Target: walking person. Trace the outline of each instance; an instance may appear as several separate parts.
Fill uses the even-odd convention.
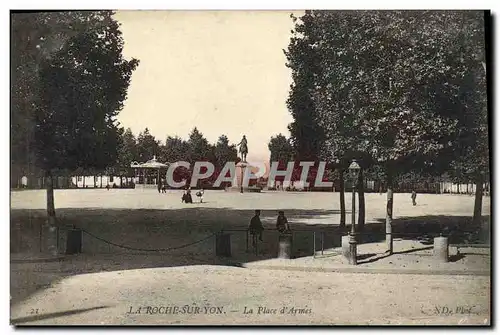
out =
[[[248,228],[249,233],[252,235],[252,246],[256,247],[257,239],[257,234],[259,237],[259,241],[263,241],[262,237],[264,228],[262,223],[260,219],[260,215],[261,211],[259,210],[255,210],[255,213],[250,222],[250,224]]]
[[[416,198],[417,194],[416,194],[415,190],[413,190],[411,196],[413,206],[416,206]]]

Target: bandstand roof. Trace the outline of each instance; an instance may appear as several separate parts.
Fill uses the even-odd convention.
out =
[[[139,163],[135,161],[131,163],[131,167],[134,168],[148,168],[155,169],[162,168],[166,168],[170,165],[167,163],[167,164],[159,162],[156,160],[156,156],[153,156],[153,159],[146,161],[148,162],[143,163]]]

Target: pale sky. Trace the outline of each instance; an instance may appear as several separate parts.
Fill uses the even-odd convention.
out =
[[[195,125],[212,144],[221,134],[225,134],[232,144],[237,144],[245,133],[249,144],[248,161],[268,160],[269,152],[267,145],[271,136],[281,133],[290,136],[286,126],[293,120],[285,105],[291,82],[290,70],[285,66],[286,60],[283,50],[287,48],[293,25],[289,11],[118,11],[115,18],[120,22],[125,42],[124,55],[126,59],[134,57],[141,61],[133,75],[124,108],[117,118],[125,128],[130,127],[136,135],[146,127],[158,139],[164,142],[167,136],[178,136],[187,139],[189,133]]]

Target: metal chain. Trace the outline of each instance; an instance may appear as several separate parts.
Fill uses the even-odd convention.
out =
[[[122,245],[111,242],[97,236],[87,231],[82,229],[83,232],[96,239],[111,245],[121,248],[125,249],[138,251],[155,252],[164,252],[183,248],[202,242],[216,235],[218,233],[213,233],[206,237],[197,241],[183,245],[169,248],[159,249],[151,249],[135,248]]]

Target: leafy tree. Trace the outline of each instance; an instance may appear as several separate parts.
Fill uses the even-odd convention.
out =
[[[178,137],[174,137],[168,136],[165,142],[165,144],[162,148],[162,161],[164,161],[172,163],[180,161],[187,161],[189,156],[187,156],[189,149],[189,144],[185,141]]]
[[[12,49],[12,59],[22,59],[18,64],[13,64],[13,115],[23,113],[28,119],[27,125],[19,128],[30,132],[30,149],[33,153],[36,165],[45,172],[47,179],[47,206],[49,231],[48,244],[50,252],[57,252],[55,245],[55,214],[53,184],[54,171],[78,169],[103,169],[117,162],[117,144],[119,140],[119,130],[115,118],[123,106],[132,72],[138,65],[138,60],[125,61],[122,56],[123,40],[118,24],[112,17],[113,12],[105,11],[97,12],[58,12],[13,14],[12,27],[15,42]]]
[[[44,60],[61,49],[67,41],[84,29],[85,29],[87,14],[82,12],[62,12],[58,13],[11,13],[11,31],[12,35],[11,52],[11,165],[11,178],[17,179],[20,175],[28,175],[28,183],[31,184],[34,179],[44,175],[44,171],[37,166],[35,144],[35,110],[39,102],[39,76],[37,75]]]
[[[234,144],[230,145],[229,140],[226,135],[220,135],[218,140],[214,147],[214,153],[215,161],[214,163],[215,167],[215,171],[212,176],[211,181],[215,182],[219,176],[223,168],[227,162],[233,162],[238,163],[239,159],[237,150]],[[225,187],[230,184],[225,182],[221,184],[221,188]]]
[[[441,171],[449,165],[449,160],[443,152],[454,151],[457,125],[464,114],[462,109],[478,110],[463,104],[460,111],[460,90],[469,87],[466,83],[468,59],[481,58],[472,52],[467,56],[464,51],[478,49],[467,42],[470,33],[477,30],[470,27],[478,22],[473,13],[433,11],[413,12],[385,11],[356,12],[342,11],[308,11],[296,28],[296,38],[304,40],[301,51],[317,60],[312,63],[309,58],[302,67],[309,71],[314,68],[314,85],[309,90],[313,100],[318,125],[324,130],[320,133],[325,137],[319,152],[323,159],[327,158],[345,168],[350,158],[360,158],[383,166],[388,190],[386,229],[389,237],[391,232],[393,193],[393,181],[400,173],[412,170]],[[388,249],[392,252],[392,238],[388,242]]]
[[[270,162],[277,162],[284,163],[286,167],[286,165],[289,161],[293,160],[294,154],[294,150],[290,140],[280,133],[278,135],[271,137],[271,138],[268,144],[268,147],[270,151]]]
[[[490,45],[489,37],[485,33],[485,25],[490,23],[490,14],[486,12],[471,11],[460,14],[454,42],[455,52],[457,56],[455,69],[456,76],[451,84],[455,87],[453,99],[456,115],[458,121],[455,130],[455,137],[453,141],[453,150],[451,166],[455,174],[455,178],[464,181],[474,181],[476,185],[475,203],[473,215],[473,224],[481,224],[483,185],[489,175],[489,146],[487,86],[486,58],[491,54],[487,52]]]
[[[237,150],[235,145],[229,145],[229,140],[226,135],[221,135],[218,140],[215,146],[214,151],[216,162],[215,164],[218,169],[223,168],[226,162],[235,162],[238,157]]]
[[[195,127],[189,135],[188,144],[189,144],[188,155],[188,161],[193,164],[198,161],[208,161],[213,162],[215,159],[213,149],[207,140],[199,130]]]
[[[154,136],[150,134],[149,129],[146,127],[144,131],[140,133],[137,138],[137,155],[140,162],[145,162],[152,159],[155,156],[159,157],[160,153],[160,141],[156,140]]]
[[[288,162],[293,161],[294,157],[294,149],[292,144],[290,140],[280,133],[276,136],[272,136],[268,144],[268,147],[270,151],[270,163],[272,164],[275,162],[279,163],[277,167],[279,170],[283,170],[287,169]],[[294,169],[292,176],[292,180],[296,179],[300,174],[297,163],[295,164]],[[284,176],[277,176],[274,181],[284,181]]]
[[[290,87],[289,96],[287,100],[287,106],[289,111],[292,115],[294,120],[288,127],[291,135],[290,139],[295,151],[296,158],[305,161],[317,161],[322,140],[322,129],[317,123],[317,118],[315,104],[310,91],[314,89],[315,81],[315,74],[319,72],[319,66],[320,58],[313,48],[309,47],[315,42],[315,34],[310,29],[313,24],[311,16],[307,14],[302,17],[302,24],[297,24],[298,19],[292,15],[293,22],[297,23],[289,44],[288,49],[284,51],[287,58],[287,66],[291,69],[293,82]]]
[[[120,140],[118,148],[118,165],[116,170],[119,171],[120,175],[128,175],[131,169],[130,167],[132,162],[139,161],[138,146],[137,140],[129,127],[123,133]]]

